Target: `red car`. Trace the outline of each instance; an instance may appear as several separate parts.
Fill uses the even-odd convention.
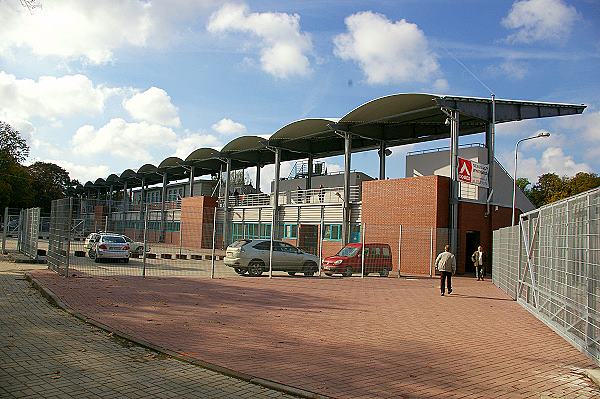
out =
[[[327,258],[323,260],[322,267],[323,273],[329,276],[335,274],[341,274],[346,277],[350,277],[354,273],[361,273],[362,267],[362,243],[349,243],[335,255]],[[392,258],[390,246],[388,244],[374,243],[365,244],[364,253],[365,257],[364,264],[364,271],[365,275],[372,273],[378,273],[383,277],[387,277],[392,269]]]

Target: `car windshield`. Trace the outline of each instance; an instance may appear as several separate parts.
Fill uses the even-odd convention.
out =
[[[249,243],[251,241],[249,240],[239,240],[234,242],[228,247],[235,248],[240,248],[245,245]]]
[[[125,239],[123,237],[117,236],[103,236],[102,239],[103,242],[110,243],[126,243]]]
[[[337,256],[352,257],[353,257],[358,253],[359,249],[359,247],[352,246],[350,247],[345,247],[340,250],[337,254]]]

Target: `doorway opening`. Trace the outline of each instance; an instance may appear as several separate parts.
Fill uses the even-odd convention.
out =
[[[475,269],[472,261],[471,260],[471,256],[477,249],[480,244],[480,231],[466,231],[466,244],[465,269],[465,273],[475,273]]]

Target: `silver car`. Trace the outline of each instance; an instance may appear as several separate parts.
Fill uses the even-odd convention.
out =
[[[247,273],[251,276],[259,276],[264,272],[269,270],[270,246],[270,240],[238,240],[227,247],[226,254],[224,261],[225,265],[233,268],[240,275]],[[319,258],[314,255],[305,252],[288,243],[280,241],[273,241],[272,271],[284,271],[291,275],[302,272],[305,276],[312,276],[319,271]]]
[[[88,256],[97,263],[102,259],[108,259],[123,260],[123,262],[129,263],[130,246],[122,235],[110,234],[98,234],[95,240],[91,241],[91,247],[88,252]]]

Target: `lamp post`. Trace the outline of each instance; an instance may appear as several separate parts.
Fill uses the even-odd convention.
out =
[[[512,215],[511,222],[514,227],[515,224],[515,219],[516,197],[516,187],[517,171],[518,149],[519,144],[524,141],[539,138],[545,138],[550,136],[550,132],[541,132],[536,135],[519,140],[516,144],[515,149],[515,162],[514,166],[513,187]]]

